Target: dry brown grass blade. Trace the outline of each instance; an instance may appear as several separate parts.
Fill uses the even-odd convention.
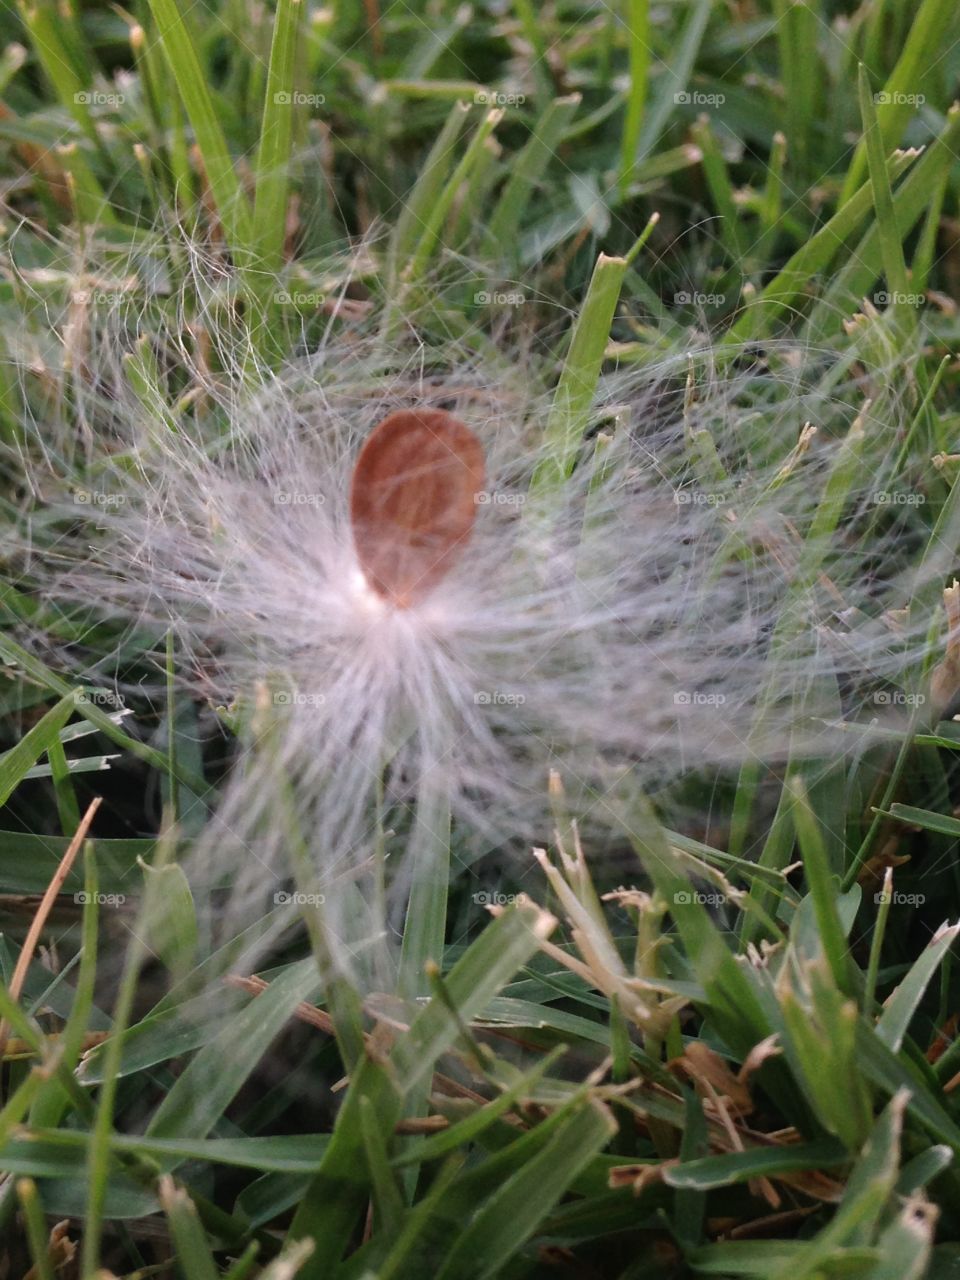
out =
[[[19,999],[29,966],[50,912],[79,852],[94,817],[102,801],[102,797],[96,797],[88,807],[43,896],[35,914],[18,958],[8,990],[14,1002]],[[4,1051],[9,1029],[0,1021],[0,1057]]]

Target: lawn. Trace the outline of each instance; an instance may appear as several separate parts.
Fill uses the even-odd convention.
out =
[[[0,734],[0,1259],[10,1280],[123,1276],[284,1280],[634,1280],[704,1276],[887,1280],[960,1276],[960,816],[960,10],[949,0],[668,0],[349,3],[21,0],[0,12]]]

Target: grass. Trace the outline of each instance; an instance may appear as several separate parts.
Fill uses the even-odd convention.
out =
[[[0,1133],[0,1221],[8,1273],[212,1277],[312,1278],[643,1276],[946,1278],[960,1269],[960,983],[953,948],[960,916],[957,723],[929,698],[931,675],[952,673],[945,600],[960,548],[957,380],[960,19],[949,0],[666,5],[554,3],[259,6],[151,0],[128,9],[28,0],[1,15],[0,439],[5,459],[1,517],[12,547],[0,586],[5,751],[0,756],[0,1008],[4,1038]],[[827,698],[842,725],[821,752],[751,736],[741,758],[623,797],[611,861],[580,847],[561,789],[536,870],[504,858],[465,867],[443,796],[417,828],[433,873],[416,878],[394,1003],[378,1007],[344,981],[323,915],[312,911],[251,971],[256,934],[216,941],[182,864],[226,767],[192,700],[180,693],[174,640],[82,618],[43,589],[22,537],[48,550],[64,532],[44,516],[44,459],[53,454],[80,494],[100,492],[82,389],[96,383],[83,342],[115,292],[132,318],[123,368],[149,434],[213,429],[201,395],[155,354],[172,332],[212,365],[229,346],[252,383],[333,333],[376,332],[397,343],[413,327],[428,350],[529,355],[552,396],[533,493],[546,504],[594,438],[597,382],[614,367],[645,370],[689,349],[687,471],[706,493],[743,494],[738,458],[772,476],[766,503],[806,464],[803,404],[788,439],[762,434],[768,370],[804,351],[824,355],[810,399],[850,408],[853,423],[829,467],[810,470],[811,518],[798,530],[793,593],[771,625],[763,705]],[[790,673],[808,595],[828,590],[850,539],[876,548],[878,581],[895,582],[921,647],[873,700],[913,709],[881,734],[868,734],[836,677],[811,690]],[[707,427],[692,412],[705,383],[749,368],[736,422]],[[732,530],[709,574],[763,553]],[[112,671],[148,691],[123,712],[105,696]],[[864,479],[911,502],[863,508]],[[188,256],[200,241],[217,267],[215,287]],[[89,840],[73,839],[93,797],[104,797]],[[900,414],[894,451],[880,450],[877,427]],[[60,866],[64,882],[38,907]]]

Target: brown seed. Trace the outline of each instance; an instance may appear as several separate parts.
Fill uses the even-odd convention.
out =
[[[443,410],[421,409],[391,413],[374,429],[361,450],[353,472],[350,507],[353,535],[360,565],[371,588],[398,607],[405,609],[422,598],[448,573],[469,539],[476,516],[476,494],[483,489],[485,470],[483,450],[476,436],[465,424]]]

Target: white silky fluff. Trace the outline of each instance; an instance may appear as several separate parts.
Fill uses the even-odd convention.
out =
[[[230,885],[224,914],[234,928],[269,911],[291,876],[310,864],[345,966],[365,983],[384,981],[366,947],[396,923],[410,888],[405,809],[419,800],[422,813],[453,812],[458,851],[549,839],[548,774],[559,769],[575,812],[588,826],[617,828],[622,786],[656,786],[690,769],[824,749],[843,687],[854,687],[852,714],[860,713],[872,681],[901,679],[930,620],[915,618],[905,636],[884,615],[910,600],[895,544],[873,539],[869,561],[856,530],[873,513],[910,409],[908,393],[877,392],[872,373],[844,369],[829,353],[773,345],[760,362],[714,358],[705,344],[602,377],[589,423],[594,436],[567,482],[534,502],[529,481],[549,451],[550,371],[515,353],[478,357],[463,343],[433,351],[415,336],[333,338],[272,374],[232,355],[215,375],[177,338],[158,354],[182,388],[148,413],[132,394],[118,363],[130,334],[115,316],[84,333],[85,373],[71,357],[75,411],[84,424],[86,501],[78,503],[63,439],[32,466],[36,492],[71,522],[54,544],[34,550],[50,600],[84,602],[91,614],[174,631],[178,668],[194,695],[238,708],[239,749],[210,824],[193,843],[196,880]],[[412,608],[395,610],[367,587],[355,558],[347,510],[351,470],[364,437],[388,412],[423,405],[446,407],[475,430],[487,453],[488,479],[470,545],[452,573]],[[847,435],[861,413],[873,473],[858,469],[839,526],[822,549],[816,581],[797,586],[802,543]],[[728,476],[710,485],[697,470],[708,431]],[[770,636],[785,608],[791,612],[790,643],[771,666]],[[371,886],[386,842],[386,907]],[[819,431],[791,458],[807,420]],[[892,557],[878,574],[876,548]]]

